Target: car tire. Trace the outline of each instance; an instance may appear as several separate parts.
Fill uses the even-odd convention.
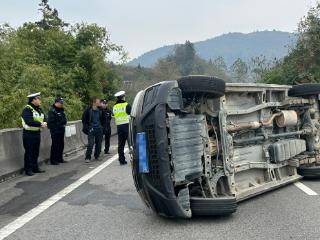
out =
[[[179,88],[181,89],[183,98],[184,97],[191,97],[201,95],[205,95],[209,97],[217,98],[222,97],[225,93],[225,81],[221,79],[215,77],[205,76],[185,76],[177,80],[178,82]]]
[[[318,179],[320,178],[320,166],[309,166],[311,167],[305,166],[301,166],[297,168],[298,171],[298,175],[299,174],[305,178],[309,178]]]
[[[320,94],[320,84],[316,83],[309,83],[307,84],[295,85],[289,90],[288,95],[294,97],[308,97],[314,95]]]
[[[234,197],[230,197],[208,198],[199,198],[191,197],[190,199],[190,203],[193,217],[194,216],[214,216],[229,215],[233,213],[237,210],[237,205],[236,198]]]

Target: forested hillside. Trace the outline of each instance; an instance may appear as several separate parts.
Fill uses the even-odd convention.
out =
[[[27,95],[34,92],[42,92],[43,106],[46,111],[52,103],[55,96],[59,95],[65,98],[65,105],[69,121],[79,119],[82,111],[91,96],[110,97],[121,80],[108,62],[108,54],[113,51],[123,53],[122,48],[110,42],[109,36],[106,29],[95,24],[82,23],[73,25],[69,25],[59,18],[57,10],[50,7],[47,0],[42,0],[39,5],[43,18],[36,22],[28,22],[17,28],[12,28],[8,24],[0,26],[0,128],[17,127],[20,123],[20,113],[27,100]]]
[[[286,32],[276,31],[260,31],[247,34],[239,33],[229,33],[207,40],[193,43],[197,56],[206,60],[215,59],[221,56],[229,67],[239,58],[248,63],[253,58],[264,56],[269,60],[275,58],[279,59],[287,55],[291,46],[294,46],[297,38],[294,34]],[[129,62],[129,65],[134,66],[140,65],[146,67],[153,67],[159,59],[174,53],[175,45],[171,45],[169,46],[165,46],[148,52]]]
[[[299,31],[297,43],[290,53],[282,60],[278,61],[275,67],[268,71],[264,72],[263,77],[263,81],[269,83],[291,84],[295,84],[313,82],[320,82],[320,3],[315,7],[310,9],[307,16],[302,19],[298,26]]]
[[[47,0],[42,0],[39,5],[42,18],[35,22],[26,22],[22,26],[14,28],[7,24],[0,26],[0,128],[17,127],[20,123],[20,113],[27,100],[26,95],[35,92],[42,92],[44,109],[48,110],[55,96],[59,95],[65,98],[67,114],[69,120],[79,119],[83,109],[88,103],[90,96],[96,96],[112,99],[113,93],[121,87],[128,92],[128,98],[131,102],[137,92],[152,84],[165,80],[176,79],[183,75],[195,74],[216,76],[228,82],[265,82],[270,83],[293,84],[307,82],[320,82],[320,5],[311,9],[308,14],[298,25],[298,33],[294,35],[289,33],[274,31],[266,31],[247,34],[235,33],[223,35],[219,37],[194,44],[187,40],[184,44],[164,47],[150,52],[135,60],[128,65],[118,65],[109,61],[109,56],[115,52],[124,59],[126,55],[122,47],[111,42],[109,34],[106,29],[95,24],[79,23],[71,25],[65,22],[60,18],[57,10],[50,7]]]

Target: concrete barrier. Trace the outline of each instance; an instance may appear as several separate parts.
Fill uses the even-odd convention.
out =
[[[22,139],[22,129],[16,128],[12,129],[6,129],[0,130],[0,182],[15,175],[20,173],[22,171],[24,164],[24,151]],[[65,144],[64,154],[65,154],[74,152],[84,148],[87,142],[87,136],[82,133],[82,125],[81,121],[75,121],[69,122],[66,128]],[[41,162],[48,160],[50,156],[51,138],[49,130],[44,129],[41,134],[41,141],[40,152],[38,161]],[[116,134],[116,127],[113,120],[111,124],[112,130],[112,135]]]

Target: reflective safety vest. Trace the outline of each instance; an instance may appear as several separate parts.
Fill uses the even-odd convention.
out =
[[[119,103],[115,105],[114,105],[113,109],[113,113],[115,120],[116,125],[128,124],[129,123],[130,115],[129,116],[126,112],[126,106],[129,104],[126,102],[122,103]]]
[[[31,110],[33,114],[33,120],[41,123],[44,121],[44,115],[42,112],[41,114],[34,109],[31,105],[27,105],[26,108],[32,109]],[[30,131],[40,131],[41,129],[40,127],[36,127],[30,126],[26,124],[23,118],[21,118],[22,120],[22,125],[25,130]]]

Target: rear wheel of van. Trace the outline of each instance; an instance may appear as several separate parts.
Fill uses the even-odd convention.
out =
[[[309,83],[307,84],[295,85],[289,90],[288,95],[294,97],[302,97],[307,98],[313,95],[317,95],[320,94],[320,84],[316,83]]]
[[[319,165],[311,166],[304,166],[304,165],[297,168],[299,174],[305,178],[315,179],[319,179],[320,177],[320,167]]]

